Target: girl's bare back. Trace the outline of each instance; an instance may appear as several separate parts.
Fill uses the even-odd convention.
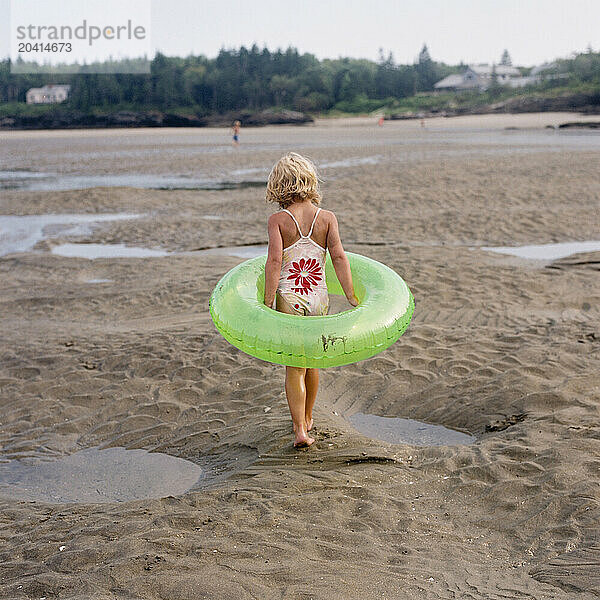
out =
[[[294,203],[287,208],[295,217],[302,231],[303,235],[307,235],[309,231],[317,209],[312,203]],[[311,237],[314,241],[324,248],[327,248],[327,236],[332,213],[329,211],[322,209],[318,218],[314,225]],[[287,213],[281,213],[280,231],[282,236],[284,249],[294,244],[299,238],[299,234],[296,225]],[[304,204],[310,204],[305,207]]]

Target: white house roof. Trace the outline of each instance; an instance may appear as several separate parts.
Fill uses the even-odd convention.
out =
[[[451,74],[434,84],[434,88],[438,88],[457,87],[462,85],[464,81],[464,78],[462,74]]]
[[[469,65],[469,69],[479,75],[486,76],[491,76],[494,68],[493,66],[487,64],[483,65]],[[520,71],[516,68],[511,66],[501,65],[496,65],[495,68],[497,74],[500,75],[516,76],[520,76]]]
[[[58,88],[65,89],[66,91],[70,90],[71,85],[67,84],[47,84],[42,87],[38,88],[31,88],[26,92],[28,93],[32,92],[37,93],[47,93],[52,91]]]

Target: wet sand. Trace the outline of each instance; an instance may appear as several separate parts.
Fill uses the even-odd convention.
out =
[[[482,248],[600,240],[600,136],[595,132],[560,132],[543,128],[573,119],[572,115],[495,115],[417,122],[387,122],[379,129],[374,120],[330,120],[313,126],[242,129],[240,148],[231,148],[226,130],[0,132],[0,169],[85,175],[140,174],[206,178],[217,181],[262,180],[271,164],[288,148],[305,153],[324,166],[323,207],[336,211],[345,247],[392,266],[409,283],[417,304],[409,331],[393,347],[365,362],[321,371],[321,389],[315,410],[314,446],[296,451],[283,386],[283,368],[251,358],[227,344],[214,329],[207,311],[208,296],[221,276],[244,258],[197,249],[265,244],[268,207],[258,186],[218,190],[161,190],[120,186],[57,190],[0,190],[0,215],[131,213],[140,218],[101,222],[85,232],[52,231],[29,251],[0,256],[0,462],[63,457],[88,448],[144,449],[193,462],[211,475],[183,493],[118,502],[60,502],[14,498],[0,490],[0,598],[288,599],[477,598],[593,599],[600,591],[600,412],[599,252],[590,252],[542,263],[487,251]],[[358,413],[417,420],[474,435],[475,443],[449,446],[394,444],[360,434],[346,417]],[[80,242],[159,248],[172,253],[163,257],[82,259],[51,254],[53,246]]]

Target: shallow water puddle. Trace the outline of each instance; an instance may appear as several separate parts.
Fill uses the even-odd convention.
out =
[[[339,161],[321,162],[316,163],[317,168],[340,168],[351,167],[365,164],[368,165],[375,165],[382,161],[383,157],[382,155],[371,155],[373,156],[360,157],[350,157]],[[265,178],[268,176],[271,166],[265,166],[261,167],[254,167],[232,170],[231,175],[246,175],[259,173],[264,174]]]
[[[142,216],[138,214],[120,213],[106,214],[52,214],[19,216],[7,215],[0,215],[0,256],[8,254],[29,251],[39,242],[50,237],[55,237],[59,235],[86,235],[90,233],[93,225],[101,222],[134,219]]]
[[[266,181],[244,180],[242,181],[220,181],[200,182],[187,184],[181,184],[142,186],[139,187],[150,187],[151,189],[162,190],[169,190],[173,191],[180,190],[193,190],[212,191],[235,190],[239,190],[249,188],[262,188],[266,186]]]
[[[123,244],[74,243],[63,243],[52,248],[51,252],[56,255],[70,257],[86,258],[91,260],[99,258],[119,258],[123,257],[136,258],[159,257],[170,255],[174,253],[160,249],[153,249],[131,246],[127,246]]]
[[[111,174],[83,175],[22,171],[0,171],[0,189],[15,189],[33,191],[58,191],[84,189],[99,187],[130,187],[146,189],[169,190],[223,190],[240,189],[266,186],[266,181],[245,180],[241,181],[232,181],[215,179],[155,174]]]
[[[162,190],[198,190],[213,191],[242,189],[266,186],[266,180],[270,166],[236,169],[228,173],[223,173],[221,177],[208,174],[202,177],[151,173],[76,174],[41,172],[22,170],[0,170],[0,190],[57,191],[84,189],[99,187],[129,187]],[[361,165],[376,165],[383,159],[381,155],[361,157],[352,157],[338,161],[324,162],[317,164],[322,168],[346,168]],[[249,175],[262,176],[262,179],[239,179]]]
[[[358,412],[347,417],[351,424],[361,433],[372,438],[391,443],[424,446],[464,445],[473,443],[477,440],[474,436],[450,429],[440,425],[434,425],[415,420],[402,418],[380,416]]]
[[[45,179],[51,176],[50,174],[41,172],[36,172],[21,170],[16,170],[12,171],[6,170],[0,170],[0,189],[19,189],[26,188],[36,180]]]
[[[535,260],[555,260],[579,253],[600,251],[600,241],[585,241],[583,242],[575,242],[557,243],[538,245],[532,245],[512,247],[481,247],[482,250],[515,256],[526,259]]]
[[[0,464],[0,496],[21,500],[51,502],[120,502],[143,498],[158,498],[166,496],[183,494],[195,485],[205,475],[205,470],[193,462],[166,454],[139,449],[130,450],[120,447],[101,449],[94,446],[54,460],[31,459],[13,460]]]
[[[380,155],[372,155],[374,156],[358,157],[352,157],[336,161],[325,162],[317,164],[319,168],[339,168],[352,167],[362,165],[376,165],[384,158]]]

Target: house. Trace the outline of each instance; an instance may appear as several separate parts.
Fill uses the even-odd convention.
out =
[[[462,74],[451,74],[434,84],[434,89],[445,90],[451,90],[466,89],[464,77]]]
[[[545,80],[554,79],[561,79],[570,76],[566,73],[559,73],[559,65],[555,62],[547,63],[534,67],[531,71],[528,77],[532,83],[538,83]]]
[[[481,65],[469,65],[463,74],[452,74],[434,84],[435,90],[478,90],[482,91],[488,89],[491,84],[494,70],[499,84],[514,87],[519,86],[518,81],[522,79],[520,71],[515,67],[504,65],[491,66],[486,64]]]
[[[26,93],[26,100],[27,104],[38,104],[59,103],[66,100],[71,86],[66,84],[48,84],[39,88],[31,88]]]

